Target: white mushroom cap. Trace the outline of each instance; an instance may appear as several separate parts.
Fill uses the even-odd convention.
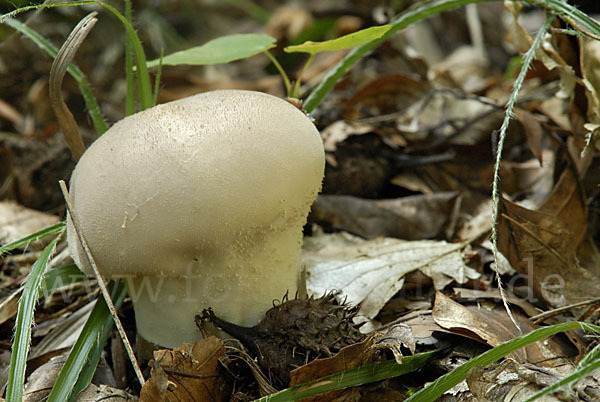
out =
[[[300,257],[303,225],[320,188],[324,169],[324,153],[320,135],[309,119],[295,107],[276,97],[252,91],[222,90],[197,95],[154,107],[119,121],[86,151],[73,172],[70,191],[76,213],[100,271],[105,278],[125,277],[134,304],[138,333],[148,340],[163,346],[173,347],[202,337],[194,324],[194,315],[210,306],[220,318],[245,326],[256,325],[275,299],[281,299],[287,290],[293,295],[297,288],[301,266]],[[78,266],[88,273],[92,272],[69,218],[68,240],[71,253]]]

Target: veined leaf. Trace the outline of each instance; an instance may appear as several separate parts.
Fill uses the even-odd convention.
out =
[[[262,34],[235,34],[218,38],[210,41],[200,46],[194,47],[165,56],[162,60],[162,65],[206,65],[226,63],[237,60],[247,58],[272,48],[275,46],[276,39],[268,35]],[[148,62],[148,67],[153,67],[159,65],[159,59]]]
[[[331,51],[351,48],[362,45],[371,41],[379,38],[391,29],[392,25],[386,25],[376,26],[368,28],[331,40],[320,42],[316,42],[308,41],[300,45],[288,46],[283,50],[288,53],[301,52],[314,54],[325,51]]]

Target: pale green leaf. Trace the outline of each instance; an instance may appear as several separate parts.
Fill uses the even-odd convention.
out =
[[[391,29],[392,25],[386,25],[376,26],[368,28],[331,40],[320,42],[316,42],[308,41],[300,45],[288,46],[283,51],[290,53],[301,52],[314,54],[325,51],[331,51],[351,48],[365,44],[379,38]]]
[[[235,34],[218,38],[210,41],[201,46],[194,47],[165,56],[162,60],[162,65],[206,65],[226,63],[237,60],[247,58],[274,47],[276,39],[268,35],[262,34]],[[159,65],[159,59],[149,61],[148,67],[153,67]]]

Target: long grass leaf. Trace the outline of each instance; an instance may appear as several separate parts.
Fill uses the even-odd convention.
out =
[[[126,83],[126,100],[125,104],[126,110],[125,114],[128,116],[135,113],[135,75],[133,67],[133,40],[130,33],[128,31],[126,35],[125,52],[125,61]],[[125,17],[129,23],[132,23],[132,9],[131,0],[125,0]]]
[[[84,280],[88,277],[74,264],[63,266],[48,270],[44,278],[40,287],[40,298],[46,297],[59,289]]]
[[[47,245],[40,256],[33,265],[19,301],[18,311],[15,323],[15,333],[12,347],[9,371],[6,392],[6,400],[10,402],[21,402],[23,394],[23,390],[25,379],[27,357],[30,349],[31,335],[31,328],[33,323],[35,306],[38,299],[39,289],[41,283],[50,257],[54,250],[57,243],[61,236],[58,235]]]
[[[543,389],[536,393],[523,402],[530,402],[550,393],[557,391],[562,387],[568,388],[569,385],[576,382],[585,377],[589,375],[595,371],[600,368],[600,360],[595,360],[591,364],[580,367],[572,373],[551,385]]]
[[[443,395],[445,392],[466,378],[467,372],[474,367],[480,365],[484,367],[509,354],[523,347],[561,332],[576,329],[581,329],[600,332],[600,326],[579,322],[567,322],[538,329],[509,341],[502,344],[474,358],[463,364],[454,370],[440,377],[407,399],[406,402],[432,402]]]
[[[49,402],[56,401],[63,402],[75,397],[83,389],[88,385],[92,378],[113,325],[113,321],[104,298],[99,297],[93,309],[57,378],[55,383],[48,397]],[[108,288],[116,309],[120,307],[126,297],[126,290],[121,281],[109,283]]]
[[[20,239],[0,247],[0,255],[21,247],[26,246],[31,243],[52,235],[59,233],[63,230],[66,222],[62,221],[58,223],[40,230],[36,232],[26,236]]]
[[[427,361],[436,351],[430,351],[410,356],[403,357],[402,364],[398,364],[395,360],[378,363],[373,364],[348,370],[328,376],[275,393],[256,400],[256,402],[277,402],[296,401],[329,392],[357,386],[410,373],[415,371],[424,365]]]

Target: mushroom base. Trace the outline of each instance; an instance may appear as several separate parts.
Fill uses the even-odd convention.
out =
[[[301,257],[301,242],[302,234],[295,228],[273,235],[269,242],[263,243],[261,247],[243,255],[225,251],[219,253],[220,258],[212,257],[209,262],[197,258],[190,262],[185,273],[176,277],[158,276],[128,276],[124,278],[133,302],[138,333],[147,340],[160,346],[172,348],[201,339],[202,335],[195,322],[195,316],[210,307],[220,318],[240,326],[251,327],[255,325],[263,318],[266,311],[272,307],[275,300],[281,300],[288,291],[291,296],[297,291],[300,277]]]

